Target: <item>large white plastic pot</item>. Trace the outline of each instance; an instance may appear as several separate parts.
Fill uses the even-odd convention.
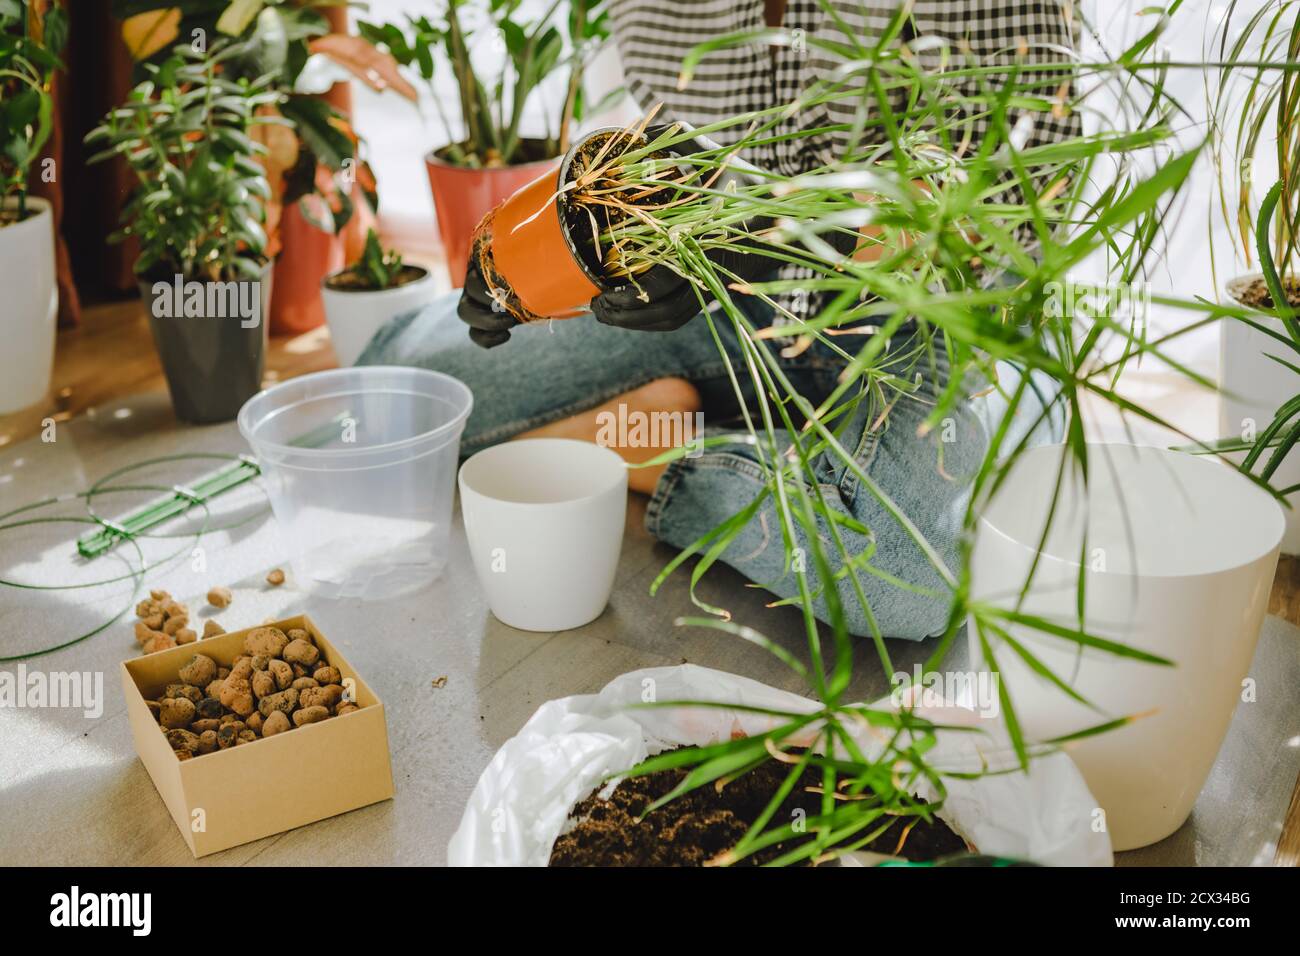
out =
[[[1091,633],[1173,661],[1170,667],[1116,656],[1020,625],[1007,628],[1013,638],[1100,711],[1085,708],[1035,672],[1003,641],[988,635],[1003,681],[1027,736],[1041,741],[1096,726],[1112,716],[1145,715],[1125,727],[1072,743],[1069,750],[1098,800],[1117,851],[1147,845],[1172,834],[1186,820],[1214,762],[1242,690],[1265,613],[1284,525],[1281,506],[1264,491],[1221,461],[1162,449],[1115,444],[1089,446],[1088,491],[1069,467],[1061,486],[1050,536],[1038,552],[1063,452],[1062,446],[1044,446],[1025,453],[980,518],[971,571],[974,600],[1014,608],[1035,558],[1039,565],[1022,611],[1076,627],[1080,555],[1084,558],[1085,628]],[[970,626],[971,660],[983,660],[973,621]],[[1079,549],[1086,529],[1086,550]]]
[[[58,301],[54,244],[53,219],[49,204],[44,200],[28,196],[28,217],[0,228],[0,344],[0,414],[13,412],[41,401],[49,391],[53,363]],[[7,200],[3,208],[13,211],[15,203]]]
[[[420,308],[434,298],[436,289],[432,275],[425,269],[423,276],[417,280],[390,289],[366,291],[331,288],[330,281],[340,273],[333,273],[322,281],[321,292],[326,318],[339,366],[352,366],[377,330],[394,317]]]
[[[1239,437],[1249,428],[1256,436],[1267,427],[1282,404],[1300,394],[1300,376],[1270,357],[1276,356],[1293,364],[1300,364],[1296,354],[1282,343],[1242,322],[1229,319],[1220,323],[1220,378],[1219,433],[1221,437]],[[1286,510],[1286,529],[1281,549],[1283,554],[1300,554],[1300,494],[1294,493],[1288,497],[1292,507]],[[1300,484],[1300,451],[1292,450],[1270,479],[1275,488],[1285,488]],[[1228,298],[1240,305],[1239,291],[1260,276],[1256,274],[1238,277],[1227,283]],[[1256,321],[1282,335],[1286,334],[1280,319],[1257,312]]]

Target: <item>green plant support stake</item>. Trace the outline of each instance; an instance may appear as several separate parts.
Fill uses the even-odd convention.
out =
[[[203,477],[189,486],[174,486],[174,495],[134,511],[118,522],[102,521],[103,527],[78,539],[77,548],[80,555],[89,559],[97,557],[111,549],[119,540],[131,538],[183,514],[196,504],[206,504],[213,498],[261,475],[260,467],[253,457],[244,454],[239,461]],[[296,447],[320,447],[338,434],[338,426],[351,415],[350,411],[342,411],[319,426],[295,438],[290,444]]]

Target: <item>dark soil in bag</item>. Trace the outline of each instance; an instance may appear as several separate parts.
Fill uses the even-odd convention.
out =
[[[737,844],[763,810],[788,773],[788,767],[771,760],[718,789],[711,785],[699,788],[638,819],[651,803],[672,791],[687,775],[686,769],[666,770],[621,781],[607,799],[601,799],[599,790],[576,805],[570,816],[578,821],[573,829],[557,839],[548,865],[555,867],[645,866],[649,867],[702,866]],[[966,843],[941,821],[928,822],[912,817],[901,817],[865,849],[917,861],[928,861],[969,851]],[[820,787],[822,779],[819,769],[808,769],[772,819],[778,826],[801,808],[810,819],[821,812],[821,794],[807,789]],[[734,865],[755,866],[774,860],[798,846],[802,839],[792,839],[752,854]]]

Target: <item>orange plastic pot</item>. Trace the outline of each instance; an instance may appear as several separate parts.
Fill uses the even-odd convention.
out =
[[[577,315],[602,289],[572,245],[558,200],[559,175],[549,174],[538,178],[506,200],[493,214],[491,248],[494,268],[531,318],[567,318]]]
[[[426,169],[435,207],[440,238],[443,245],[452,287],[463,287],[473,231],[487,213],[527,183],[558,165],[558,158],[493,169],[474,169],[454,165],[442,159],[434,152],[425,156]]]

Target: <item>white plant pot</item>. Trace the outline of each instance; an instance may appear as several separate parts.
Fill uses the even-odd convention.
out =
[[[1173,833],[1186,820],[1214,762],[1242,691],[1266,609],[1284,525],[1281,506],[1268,494],[1222,461],[1157,448],[1091,444],[1088,495],[1071,467],[1063,481],[1049,539],[1039,553],[1063,446],[1044,446],[1025,453],[980,517],[972,563],[972,599],[1014,609],[1035,558],[1039,561],[1032,588],[1020,609],[1072,628],[1077,626],[1079,560],[1085,532],[1085,630],[1174,662],[1172,667],[1117,656],[1021,626],[1007,628],[1012,637],[1101,712],[1082,706],[1029,668],[1007,643],[988,635],[1003,681],[1028,738],[1046,740],[1099,725],[1110,718],[1144,714],[1127,726],[1069,744],[1069,750],[1099,802],[1116,851],[1148,845]],[[968,626],[972,661],[985,660],[972,621]]]
[[[53,221],[49,204],[44,200],[28,196],[28,208],[35,213],[23,220],[0,228],[0,344],[0,414],[13,412],[41,401],[48,393],[52,371],[58,306]],[[13,209],[15,204],[7,202],[4,208]]]
[[[424,270],[423,276],[419,279],[394,288],[376,291],[347,291],[331,288],[329,282],[340,273],[333,273],[322,281],[322,294],[327,322],[339,366],[352,366],[377,330],[393,317],[418,309],[432,300],[435,294],[435,284],[429,270]]]
[[[1300,377],[1268,356],[1275,355],[1293,364],[1300,364],[1300,357],[1276,340],[1240,321],[1226,319],[1220,323],[1220,394],[1219,433],[1221,437],[1241,436],[1248,427],[1257,435],[1267,427],[1279,406],[1300,394]],[[1300,494],[1294,493],[1288,497],[1292,507],[1286,510],[1286,528],[1281,551],[1289,555],[1300,554]],[[1300,484],[1300,450],[1292,450],[1270,479],[1273,486],[1279,488]],[[1235,291],[1259,276],[1255,274],[1236,278],[1227,284],[1227,298],[1240,305]],[[1281,321],[1263,313],[1257,313],[1258,322],[1279,333],[1285,334]],[[1243,454],[1228,456],[1240,461]]]

